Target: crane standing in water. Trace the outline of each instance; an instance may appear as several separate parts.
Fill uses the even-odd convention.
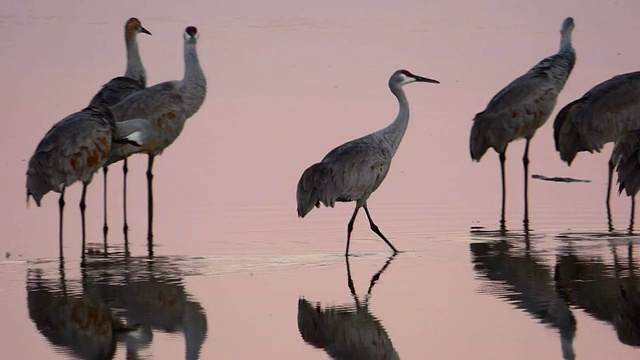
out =
[[[607,209],[610,214],[610,201],[613,172],[617,163],[624,168],[618,170],[619,181],[622,187],[627,189],[627,194],[631,195],[637,193],[637,184],[630,182],[640,180],[633,177],[633,172],[626,174],[633,169],[634,163],[630,157],[633,153],[635,136],[631,135],[618,146],[618,142],[627,132],[640,130],[640,72],[633,72],[616,76],[595,86],[580,98],[566,105],[558,114],[554,122],[554,136],[556,149],[560,154],[561,159],[570,165],[580,151],[599,152],[607,142],[615,142],[616,146],[608,163],[608,180],[606,202]],[[624,179],[620,178],[622,174]]]
[[[347,239],[345,256],[348,256],[351,233],[356,216],[360,208],[364,208],[372,230],[397,254],[396,249],[382,233],[372,219],[367,206],[367,201],[370,195],[378,188],[385,178],[389,170],[393,156],[397,150],[407,128],[409,117],[409,105],[402,86],[414,82],[440,83],[438,81],[415,75],[406,70],[398,70],[393,73],[388,82],[388,86],[399,102],[399,112],[395,120],[388,126],[378,131],[336,147],[325,156],[322,161],[313,165],[304,171],[298,183],[296,195],[298,216],[302,218],[312,210],[314,206],[319,207],[321,203],[327,206],[334,207],[336,201],[341,202],[347,202],[356,201],[355,209],[347,227]]]
[[[66,188],[77,181],[81,181],[83,186],[80,205],[82,224],[82,257],[85,253],[85,199],[87,186],[91,181],[94,173],[105,164],[111,152],[112,141],[116,132],[116,125],[112,114],[107,108],[90,106],[66,117],[54,125],[40,142],[29,161],[27,173],[27,202],[31,195],[39,207],[42,197],[51,190],[60,193],[59,204],[59,248],[61,259],[63,252],[63,220],[64,196]]]
[[[530,142],[538,128],[545,123],[556,105],[558,95],[563,88],[574,66],[576,59],[575,51],[572,45],[572,32],[575,26],[573,18],[569,17],[562,22],[559,52],[544,59],[534,66],[526,73],[513,81],[494,96],[487,105],[486,109],[475,116],[470,137],[470,151],[472,160],[479,161],[491,146],[499,155],[501,169],[502,189],[502,199],[501,222],[504,226],[505,218],[506,189],[505,178],[505,154],[509,143],[517,139],[524,138],[526,142],[523,158],[524,172],[524,222],[528,223],[528,171],[529,159],[528,155]]]
[[[123,133],[130,135],[129,139],[137,145],[129,144],[116,144],[105,166],[124,159],[133,154],[140,153],[148,154],[148,168],[146,173],[148,186],[148,243],[152,244],[153,234],[152,230],[153,218],[153,212],[152,169],[155,156],[160,154],[178,138],[187,120],[196,113],[204,102],[207,87],[206,79],[199,62],[196,50],[196,45],[199,35],[195,26],[188,26],[184,32],[184,57],[185,67],[183,79],[163,82],[134,93],[110,108],[117,122],[123,129]],[[126,122],[127,126],[120,122]]]
[[[91,100],[89,105],[110,107],[119,102],[129,95],[146,88],[146,72],[140,57],[137,41],[137,36],[139,33],[152,34],[142,26],[140,21],[136,18],[130,18],[125,24],[125,40],[127,60],[126,70],[124,76],[115,77],[101,87]],[[104,179],[104,219],[103,232],[106,237],[108,231],[107,218],[107,178],[108,166],[103,167]],[[126,217],[126,181],[124,187],[123,203],[125,224],[125,233],[127,228]],[[126,159],[123,164],[123,171],[125,175],[128,170]]]

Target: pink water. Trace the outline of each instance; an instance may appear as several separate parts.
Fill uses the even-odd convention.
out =
[[[622,343],[613,327],[621,298],[620,283],[627,293],[634,293],[636,235],[622,237],[628,224],[629,202],[625,195],[612,199],[614,233],[609,233],[604,203],[609,144],[601,154],[580,154],[570,168],[561,162],[553,145],[551,120],[538,132],[531,145],[531,173],[592,180],[588,183],[530,182],[531,236],[522,232],[522,141],[511,144],[507,156],[507,227],[515,233],[506,237],[497,233],[500,202],[499,163],[492,151],[478,164],[470,161],[467,142],[472,118],[500,88],[558,48],[560,23],[568,15],[577,21],[573,37],[578,60],[555,110],[613,75],[637,70],[636,19],[640,4],[631,0],[605,4],[599,1],[480,1],[463,5],[448,1],[400,1],[304,2],[287,0],[218,2],[118,1],[101,3],[28,1],[0,3],[2,138],[0,142],[0,185],[5,191],[0,209],[0,249],[7,253],[0,274],[4,290],[0,298],[0,345],[6,357],[63,359],[111,346],[114,359],[243,358],[327,358],[327,353],[303,340],[298,325],[298,298],[322,307],[343,309],[357,325],[344,321],[342,330],[349,334],[377,333],[402,359],[529,358],[631,359],[639,356],[635,347]],[[94,252],[85,271],[80,268],[79,184],[67,190],[64,272],[58,271],[57,194],[47,194],[41,208],[25,205],[24,182],[27,162],[38,142],[53,123],[85,106],[100,85],[124,71],[123,23],[135,15],[154,35],[138,37],[150,84],[182,77],[182,32],[188,24],[199,27],[198,51],[209,85],[207,100],[179,138],[155,163],[156,219],[153,259],[147,256],[145,156],[134,156],[129,163],[129,258],[123,256],[120,166],[110,167],[108,256],[102,256],[102,174],[96,175],[88,194],[88,240]],[[386,86],[389,75],[400,67],[442,83],[407,85],[411,122],[387,178],[368,203],[378,226],[403,253],[392,259],[371,290],[369,302],[355,316],[343,252],[351,204],[313,210],[303,221],[295,216],[295,187],[302,171],[338,144],[386,126],[396,114],[397,104]],[[34,320],[36,310],[65,319],[64,309],[75,306],[75,322],[85,308],[140,328],[135,332],[98,337],[90,331],[82,353],[77,342],[56,340]],[[372,276],[384,266],[390,254],[361,214],[354,228],[350,268],[359,301],[363,302]],[[331,338],[320,345],[332,349],[343,343]],[[33,300],[36,288],[42,292],[40,301]]]

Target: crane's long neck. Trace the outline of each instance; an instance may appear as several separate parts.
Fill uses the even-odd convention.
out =
[[[146,86],[146,72],[141,60],[138,47],[137,40],[136,41],[137,35],[134,33],[127,33],[125,36],[126,49],[127,57],[127,65],[124,77],[128,77],[140,82],[144,86]]]
[[[181,85],[184,94],[185,108],[192,114],[198,110],[204,100],[206,93],[206,79],[198,59],[195,42],[186,42],[184,49],[185,70],[183,79]]]
[[[399,104],[399,111],[394,121],[388,126],[382,130],[382,134],[389,143],[393,150],[393,155],[396,152],[408,126],[409,114],[409,105],[404,91],[401,85],[390,85],[390,91],[397,97]]]
[[[572,45],[571,30],[566,30],[562,32],[561,36],[559,52],[555,58],[555,66],[552,67],[550,76],[556,85],[558,90],[562,89],[570,74],[571,73],[576,61],[576,56],[575,51]]]
[[[573,52],[574,50],[572,46],[572,32],[568,30],[561,33],[560,45],[559,52],[566,52],[568,51]]]

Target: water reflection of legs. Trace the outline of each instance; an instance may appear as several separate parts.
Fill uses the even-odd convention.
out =
[[[384,264],[372,277],[366,294],[364,304],[368,303],[371,293],[372,289],[379,279],[383,272],[387,269],[390,264],[395,258],[397,254],[395,253],[390,256]],[[349,256],[346,256],[345,259],[347,274],[347,281],[349,290],[353,297],[357,307],[360,307],[360,302],[356,292],[354,284],[352,279],[349,260]]]

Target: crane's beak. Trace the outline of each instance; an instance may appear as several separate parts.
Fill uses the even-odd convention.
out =
[[[414,79],[418,82],[423,82],[439,84],[440,82],[436,80],[423,77],[415,75],[413,75]]]
[[[143,33],[150,35],[152,35],[152,33],[146,29],[144,27],[140,26],[140,32]]]

